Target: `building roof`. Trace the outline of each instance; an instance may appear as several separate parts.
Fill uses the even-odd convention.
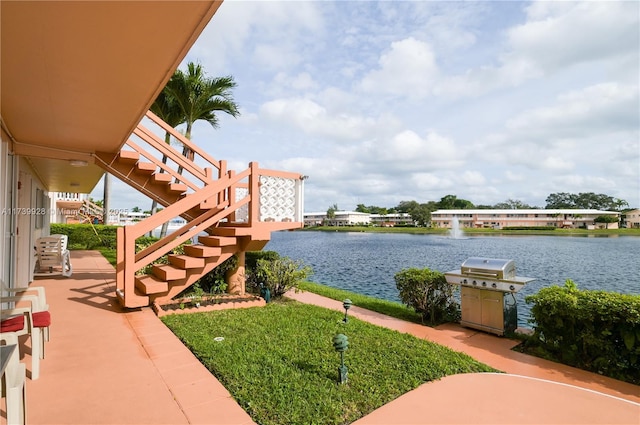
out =
[[[92,154],[98,151],[114,153],[118,152],[221,4],[221,0],[201,0],[197,1],[1,1],[0,8],[1,96],[0,100],[3,140],[9,140],[13,152],[26,157],[49,191],[89,193],[104,172],[94,164]],[[83,160],[90,164],[85,167],[72,167],[69,160]]]
[[[432,212],[432,215],[436,214],[457,215],[469,214],[474,215],[498,214],[502,215],[507,214],[545,214],[549,215],[554,214],[593,215],[593,214],[604,215],[619,215],[619,212],[611,211],[603,211],[592,209],[445,209]]]

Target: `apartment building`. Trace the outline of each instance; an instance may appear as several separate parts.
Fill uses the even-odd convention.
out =
[[[542,227],[546,226],[558,228],[579,228],[594,229],[606,227],[610,229],[618,228],[620,213],[612,211],[602,211],[590,209],[515,209],[504,210],[496,209],[484,209],[470,210],[439,210],[432,212],[431,217],[432,226],[438,228],[451,228],[455,218],[462,228],[493,228],[497,229],[509,227]],[[615,217],[618,221],[610,223],[597,223],[595,219],[603,216]]]

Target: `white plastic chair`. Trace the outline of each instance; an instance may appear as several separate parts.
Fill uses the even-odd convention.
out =
[[[72,266],[70,260],[70,254],[67,248],[67,243],[68,239],[66,235],[52,235],[47,237],[43,237],[36,240],[36,254],[37,256],[35,276],[46,276],[54,274],[61,274],[66,277],[72,276]]]
[[[26,368],[24,364],[19,361],[20,355],[17,346],[9,358],[2,380],[1,387],[2,393],[6,398],[6,406],[7,424],[26,424]],[[14,332],[8,333],[0,333],[0,342],[4,342],[4,345],[14,344],[18,345],[18,337]]]

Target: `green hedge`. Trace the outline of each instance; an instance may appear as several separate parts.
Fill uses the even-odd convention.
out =
[[[50,226],[50,234],[63,234],[68,236],[68,246],[70,250],[79,249],[87,249],[89,250],[101,247],[116,249],[116,232],[117,226],[105,225],[79,224],[64,224],[52,223]]]
[[[504,230],[520,230],[541,231],[545,231],[554,230],[557,228],[553,226],[506,226],[501,229]]]
[[[566,364],[636,384],[640,384],[640,295],[633,295],[594,290],[579,290],[571,280],[567,280],[564,287],[554,286],[544,288],[534,295],[526,297],[526,302],[533,304],[531,310],[534,335],[527,343],[529,349],[562,362]]]

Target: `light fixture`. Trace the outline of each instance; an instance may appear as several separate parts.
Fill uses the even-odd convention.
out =
[[[79,187],[80,185],[79,183],[75,182],[70,182],[70,187]]]
[[[343,321],[345,323],[349,322],[348,321],[347,313],[349,309],[352,305],[353,304],[351,300],[347,298],[343,302],[343,307],[345,311],[345,315]]]
[[[348,370],[344,363],[344,353],[348,348],[348,337],[343,334],[338,334],[333,337],[333,345],[335,350],[340,353],[340,365],[338,368],[338,383],[342,384],[346,383],[348,378]]]
[[[70,160],[69,163],[71,166],[76,167],[84,167],[88,166],[88,162],[84,160]]]

